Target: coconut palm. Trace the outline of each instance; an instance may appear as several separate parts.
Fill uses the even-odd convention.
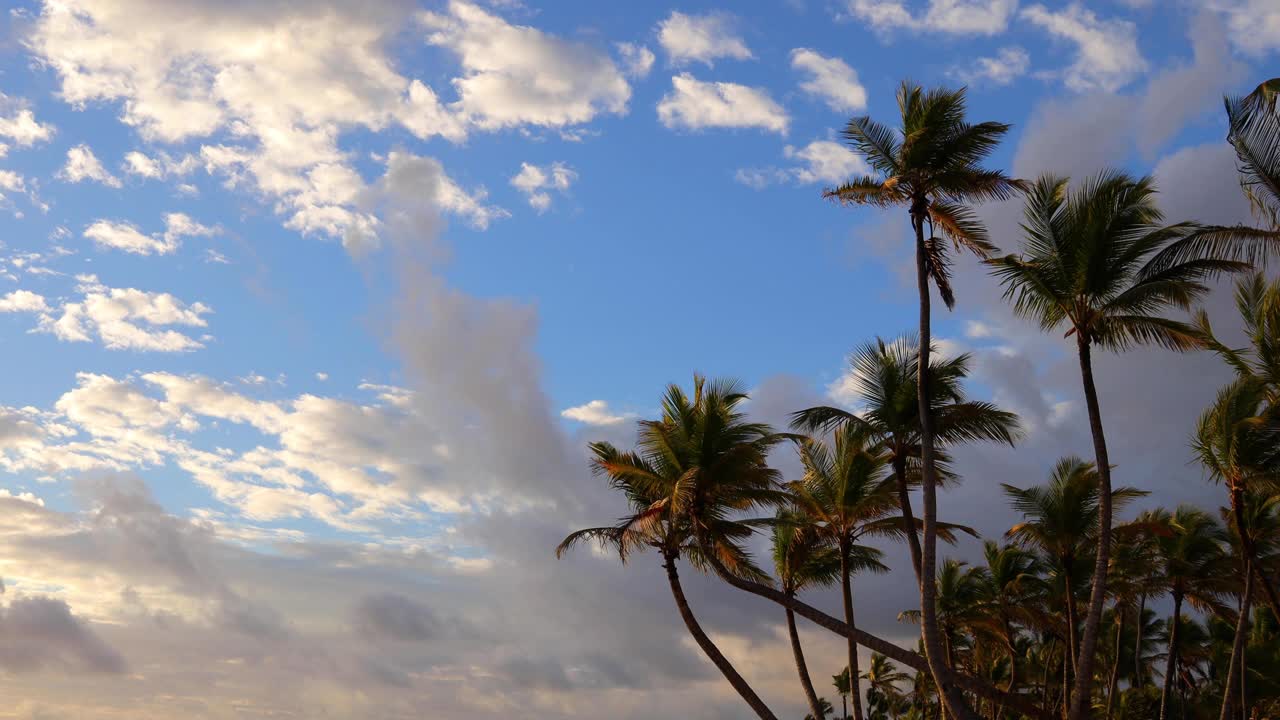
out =
[[[897,95],[901,125],[895,130],[866,116],[854,117],[843,132],[855,151],[863,157],[876,174],[853,178],[836,188],[825,191],[824,196],[848,204],[907,207],[914,235],[919,303],[919,367],[931,368],[930,281],[934,283],[947,306],[954,305],[946,246],[934,231],[949,238],[957,248],[964,248],[985,258],[993,249],[984,227],[965,203],[1009,199],[1020,184],[1000,171],[981,168],[981,163],[996,147],[1010,126],[997,122],[967,123],[965,89],[924,89],[908,81],[902,84]],[[934,431],[927,371],[919,374],[917,400],[919,408],[924,534],[921,553],[922,634],[929,666],[948,707],[959,720],[974,718],[944,661],[935,609],[936,533],[936,475],[934,463]]]
[[[1103,487],[1096,520],[1098,527],[1093,582],[1079,646],[1072,654],[1080,660],[1069,718],[1078,720],[1088,712],[1099,626],[1106,597],[1106,583],[1111,541],[1111,467],[1092,368],[1093,347],[1119,352],[1141,344],[1157,344],[1173,350],[1187,350],[1203,345],[1192,326],[1162,316],[1171,309],[1187,309],[1209,289],[1207,282],[1221,273],[1247,270],[1247,263],[1193,252],[1199,227],[1191,223],[1166,225],[1155,201],[1156,188],[1151,177],[1137,178],[1109,170],[1085,181],[1075,192],[1068,192],[1068,179],[1042,176],[1029,191],[1024,214],[1022,252],[989,261],[1018,313],[1037,320],[1045,331],[1067,326],[1067,335],[1074,335],[1099,476]]]
[[[1011,544],[1000,545],[989,540],[984,542],[984,555],[986,564],[979,576],[981,583],[981,605],[983,617],[982,623],[1000,642],[1007,655],[1009,666],[1008,692],[1012,693],[1016,685],[1019,666],[1018,635],[1017,624],[1028,622],[1046,589],[1040,577],[1042,566],[1034,554],[1017,545]]]
[[[898,506],[892,478],[888,476],[888,456],[867,443],[867,439],[856,425],[846,425],[835,431],[833,447],[815,438],[804,438],[796,446],[804,471],[803,479],[788,484],[797,508],[808,516],[816,533],[825,538],[837,550],[845,621],[851,627],[856,627],[851,578],[859,570],[888,571],[880,560],[880,551],[858,545],[859,539],[870,536],[913,536],[916,529],[894,512]],[[847,659],[851,674],[851,698],[855,720],[863,720],[856,641],[847,636]],[[952,525],[941,528],[945,538],[954,540]]]
[[[830,406],[813,407],[793,414],[793,426],[808,432],[828,431],[845,425],[856,426],[887,453],[896,484],[898,501],[903,515],[909,525],[917,524],[909,494],[912,486],[918,484],[921,453],[918,393],[918,343],[914,337],[904,336],[891,341],[877,338],[856,348],[850,359],[850,374],[860,411],[856,413]],[[951,358],[931,357],[928,382],[934,427],[935,459],[940,481],[946,481],[944,448],[967,442],[992,441],[1013,444],[1020,431],[1016,415],[987,402],[968,400],[962,382],[968,375],[971,357],[968,353]],[[919,536],[913,534],[906,536],[917,581],[921,578],[921,550]]]
[[[1152,533],[1156,528],[1139,519],[1116,527],[1116,543],[1110,560],[1108,586],[1113,602],[1112,623],[1114,627],[1114,642],[1111,653],[1111,663],[1106,696],[1106,715],[1108,720],[1113,716],[1118,684],[1127,653],[1123,644],[1130,617],[1134,619],[1136,633],[1135,648],[1141,644],[1141,618],[1145,609],[1146,598],[1159,592],[1158,577],[1151,571],[1155,564],[1155,547]]]
[[[873,717],[887,715],[896,720],[900,714],[904,699],[898,686],[910,680],[907,674],[897,669],[896,665],[884,655],[873,652],[868,670],[861,675],[868,683],[868,704]]]
[[[803,589],[832,585],[840,576],[842,564],[836,550],[826,543],[806,516],[793,510],[779,510],[772,537],[773,557],[777,576],[783,592],[792,597]],[[813,719],[824,720],[827,711],[822,706],[811,681],[797,629],[794,610],[784,607],[790,641],[798,673]]]
[[[1236,150],[1242,186],[1258,217],[1271,228],[1280,229],[1280,117],[1277,113],[1277,97],[1280,93],[1280,77],[1262,83],[1248,96],[1226,100],[1229,128],[1228,140]]]
[[[774,433],[767,425],[747,422],[737,408],[748,397],[732,381],[712,381],[695,375],[692,398],[679,386],[669,385],[662,402],[662,419],[640,421],[638,449],[626,453],[605,442],[591,443],[593,472],[608,478],[610,485],[625,495],[632,510],[615,525],[580,530],[569,535],[557,549],[557,557],[581,541],[595,541],[616,551],[623,562],[640,549],[653,548],[660,554],[680,616],[701,649],[760,718],[777,719],[699,625],[684,594],[677,571],[677,560],[686,558],[698,569],[707,569],[714,553],[715,566],[748,578],[763,579],[766,575],[754,565],[742,544],[752,533],[752,524],[737,519],[741,513],[779,503],[786,497],[778,488],[778,473],[766,464],[767,452],[786,437]]]
[[[1156,536],[1156,552],[1162,583],[1173,599],[1173,611],[1169,623],[1166,664],[1161,696],[1160,720],[1168,719],[1170,693],[1179,667],[1181,612],[1184,601],[1203,611],[1225,611],[1220,599],[1230,589],[1231,579],[1224,569],[1230,562],[1225,548],[1226,534],[1213,516],[1192,506],[1182,504],[1171,515],[1166,511],[1152,513],[1152,522],[1164,522],[1164,530]]]
[[[968,640],[966,633],[980,621],[984,580],[980,573],[963,561],[947,558],[939,570],[937,581],[938,615],[944,650],[949,666],[957,666],[956,660],[960,645]],[[909,610],[899,613],[899,619],[919,623],[922,614],[919,610]]]
[[[834,712],[834,708],[830,702],[824,698],[818,698],[816,711],[818,715],[810,714],[806,715],[804,720],[821,720]]]
[[[1080,580],[1078,562],[1084,553],[1097,542],[1099,526],[1096,521],[1103,494],[1097,470],[1093,464],[1076,457],[1067,457],[1058,461],[1052,471],[1048,485],[1023,489],[1007,484],[1001,484],[1014,509],[1023,514],[1024,521],[1012,527],[1005,535],[1026,547],[1031,547],[1043,552],[1061,578],[1066,620],[1066,657],[1077,672],[1081,671],[1075,644],[1078,633],[1078,617],[1074,589]],[[1147,493],[1130,488],[1122,488],[1109,493],[1111,506],[1121,506]]]

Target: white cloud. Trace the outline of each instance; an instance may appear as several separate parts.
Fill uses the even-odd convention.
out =
[[[658,25],[658,40],[668,55],[672,64],[678,66],[694,61],[711,66],[717,57],[744,60],[752,58],[752,54],[745,42],[734,30],[732,17],[724,13],[713,13],[697,16],[687,15],[678,11],[674,11]]]
[[[930,31],[961,35],[998,35],[1006,30],[1018,4],[1017,0],[929,0],[923,15],[911,12],[904,0],[848,0],[846,10],[852,17],[868,24],[874,29],[884,32],[896,29],[906,29],[914,31]]]
[[[84,230],[84,237],[91,240],[100,248],[115,249],[134,254],[147,255],[155,254],[159,255],[170,254],[177,250],[183,237],[211,236],[217,233],[217,229],[200,224],[184,213],[168,213],[165,217],[165,230],[160,234],[146,235],[131,223],[107,220],[97,220]]]
[[[954,68],[949,74],[968,84],[988,84],[994,86],[1006,86],[1027,73],[1030,68],[1030,55],[1024,48],[1014,46],[999,49],[995,56],[979,57],[968,66]]]
[[[0,298],[0,312],[7,313],[32,312],[45,312],[48,307],[44,297],[31,291],[19,289],[8,293]]]
[[[867,94],[855,71],[839,58],[828,58],[808,48],[797,48],[791,52],[791,64],[793,68],[808,73],[811,77],[799,86],[807,93],[822,99],[832,109],[839,112],[856,112],[866,108]]]
[[[823,183],[835,185],[857,176],[870,174],[871,170],[861,157],[842,144],[828,140],[816,140],[802,147],[785,146],[783,153],[787,159],[800,162],[802,164],[785,168],[773,167],[739,169],[735,175],[735,181],[758,190],[775,183],[794,182],[802,184]]]
[[[631,90],[621,72],[607,55],[587,45],[569,42],[532,27],[511,24],[476,5],[460,0],[451,0],[445,13],[423,12],[417,17],[428,32],[427,41],[456,53],[465,74],[452,82],[460,99],[450,107],[472,124],[485,130],[527,125],[559,127],[583,124],[602,114],[625,114]]]
[[[36,120],[33,112],[28,106],[25,100],[10,97],[0,91],[0,138],[6,138],[21,147],[28,147],[38,142],[47,141],[54,133],[53,126]]]
[[[615,45],[623,62],[623,66],[628,76],[636,78],[644,78],[648,76],[656,59],[654,54],[647,46],[626,42],[620,42]]]
[[[554,162],[547,166],[543,167],[529,163],[521,163],[521,170],[510,179],[510,184],[525,194],[530,205],[540,213],[546,211],[551,205],[552,197],[549,191],[554,190],[562,194],[567,192],[578,176],[574,170],[562,162]]]
[[[52,334],[60,340],[72,342],[91,342],[96,338],[106,349],[167,352],[186,352],[204,347],[202,342],[174,329],[170,326],[207,327],[204,315],[213,312],[209,307],[199,302],[188,305],[170,294],[141,291],[133,288],[110,288],[103,285],[93,276],[83,276],[79,289],[81,296],[77,302],[66,302],[56,308],[36,310],[39,314],[38,330]]]
[[[164,176],[159,163],[139,151],[131,151],[125,155],[123,168],[127,173],[151,179],[158,179]]]
[[[617,414],[611,411],[606,400],[592,400],[585,404],[564,409],[560,414],[564,418],[595,426],[609,426],[619,424],[635,416],[631,414]]]
[[[1280,5],[1273,0],[1208,0],[1205,6],[1220,13],[1224,18],[1234,44],[1245,53],[1260,57],[1280,50]]]
[[[149,156],[139,151],[135,150],[126,154],[121,166],[125,173],[148,179],[160,179],[168,177],[178,177],[185,176],[197,167],[200,163],[197,157],[189,154],[177,159],[162,151],[157,153],[155,157]]]
[[[741,128],[758,128],[783,134],[787,131],[789,120],[785,110],[771,98],[766,90],[733,83],[699,81],[688,72],[672,77],[673,90],[662,98],[657,107],[660,121],[668,128],[698,129],[712,127]]]
[[[88,180],[98,182],[111,187],[118,188],[122,186],[121,181],[109,172],[105,168],[87,144],[80,144],[69,149],[67,153],[67,160],[65,166],[58,172],[58,177],[66,181],[76,183]]]
[[[1112,91],[1120,89],[1146,70],[1147,64],[1138,47],[1136,24],[1120,19],[1102,20],[1091,10],[1076,2],[1057,12],[1051,11],[1042,5],[1034,5],[1022,10],[1021,17],[1045,30],[1055,37],[1074,43],[1077,47],[1077,56],[1074,63],[1062,71],[1065,84],[1075,91],[1105,90]]]

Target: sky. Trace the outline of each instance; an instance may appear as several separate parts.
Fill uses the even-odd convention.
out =
[[[370,0],[18,0],[0,23],[0,509],[0,685],[9,718],[739,718],[747,710],[684,633],[655,556],[628,563],[585,550],[556,562],[552,548],[571,529],[610,522],[626,508],[586,467],[587,441],[632,442],[634,419],[654,416],[663,386],[701,374],[742,380],[753,417],[781,425],[790,411],[825,402],[856,407],[845,357],[858,343],[911,331],[916,311],[907,218],[900,212],[845,208],[821,200],[821,190],[867,169],[839,135],[853,114],[893,122],[900,80],[969,87],[969,117],[1014,125],[989,163],[1026,179],[1050,172],[1079,179],[1109,167],[1155,176],[1169,220],[1247,222],[1220,103],[1271,75],[1280,52],[1280,6],[1272,0],[843,0],[705,4]],[[998,539],[1014,520],[997,486],[1042,482],[1056,458],[1090,449],[1071,343],[1011,316],[993,279],[968,257],[956,263],[956,311],[935,314],[942,352],[974,354],[970,392],[1020,413],[1027,434],[1018,447],[964,447],[955,458],[965,482],[942,498],[942,513]],[[1144,504],[1221,503],[1220,494],[1190,462],[1187,434],[1229,371],[1212,357],[1145,350],[1095,361],[1117,482],[1153,492]],[[781,717],[805,713],[779,609],[687,571],[689,600],[720,646]],[[911,647],[916,630],[895,620],[915,603],[903,548],[888,546],[893,573],[856,582],[860,626]],[[801,630],[818,685],[842,666],[843,640],[807,627]],[[979,207],[997,246],[1017,248],[1019,206],[1014,202]],[[1229,287],[1205,301],[1220,325],[1231,327]],[[974,561],[981,544],[969,540],[947,552]],[[795,459],[780,450],[776,465],[794,475]]]

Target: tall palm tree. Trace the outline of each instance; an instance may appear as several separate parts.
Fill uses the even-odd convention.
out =
[[[1222,571],[1229,561],[1224,546],[1227,536],[1213,516],[1192,506],[1182,504],[1172,513],[1153,513],[1153,520],[1163,520],[1166,528],[1156,536],[1156,550],[1165,589],[1173,596],[1173,611],[1168,626],[1168,645],[1165,672],[1161,695],[1160,720],[1168,719],[1170,693],[1178,670],[1181,614],[1184,601],[1199,609],[1210,611],[1223,611],[1221,596],[1230,589],[1231,579]]]
[[[948,307],[954,305],[946,246],[934,233],[938,229],[956,245],[985,257],[993,250],[984,227],[965,203],[1009,199],[1020,184],[1000,171],[981,168],[981,163],[995,148],[1010,126],[997,122],[967,123],[965,89],[924,89],[908,81],[902,83],[897,95],[901,124],[896,130],[863,116],[851,119],[843,133],[855,151],[862,155],[876,174],[851,179],[823,194],[844,204],[907,207],[914,235],[919,303],[919,367],[931,368],[930,284],[932,280]],[[924,533],[921,556],[922,635],[929,665],[944,701],[958,720],[970,720],[974,717],[944,660],[935,609],[937,477],[934,462],[934,432],[927,372],[921,372],[918,381]]]
[[[835,432],[833,448],[815,438],[805,438],[796,445],[804,470],[804,478],[788,485],[797,507],[810,518],[815,532],[824,537],[837,551],[845,621],[850,627],[856,627],[852,594],[851,576],[859,570],[888,571],[880,560],[880,551],[858,545],[858,540],[867,536],[914,536],[916,528],[907,525],[902,517],[894,514],[897,505],[892,478],[888,477],[888,457],[866,443],[866,437],[856,425],[846,425]],[[847,656],[851,677],[851,691],[854,720],[863,720],[856,641],[847,636]],[[943,531],[950,539],[953,526],[946,526]]]
[[[793,413],[793,426],[808,432],[826,431],[846,425],[855,426],[886,451],[896,484],[898,501],[908,525],[917,524],[909,494],[912,487],[919,484],[921,451],[918,394],[918,342],[913,336],[903,336],[889,342],[879,337],[858,347],[850,357],[850,371],[860,410],[856,413],[837,407],[819,406]],[[935,460],[940,482],[947,480],[944,448],[967,442],[990,441],[1013,444],[1021,432],[1016,415],[987,402],[968,400],[962,383],[968,374],[972,356],[966,353],[952,358],[942,358],[931,354],[928,383],[934,426]],[[912,533],[907,539],[917,583],[921,576],[921,550],[919,537]]]
[[[832,585],[840,575],[841,561],[835,549],[826,544],[807,517],[793,510],[779,510],[773,530],[772,543],[775,569],[783,592],[792,597],[805,588]],[[822,706],[811,681],[797,629],[794,611],[788,607],[785,611],[787,626],[797,671],[814,719],[824,720],[826,711]]]
[[[1039,548],[1053,561],[1054,569],[1062,574],[1063,589],[1066,613],[1065,654],[1074,673],[1092,672],[1092,663],[1086,664],[1076,645],[1079,636],[1077,608],[1074,589],[1078,580],[1077,562],[1088,549],[1099,543],[1101,526],[1096,519],[1104,502],[1110,508],[1123,505],[1147,493],[1130,488],[1113,489],[1100,483],[1100,475],[1095,465],[1075,457],[1067,457],[1058,461],[1053,470],[1048,485],[1023,489],[1007,484],[1002,486],[1014,509],[1022,513],[1025,519],[1008,531],[1007,536],[1027,546]],[[1082,692],[1091,692],[1086,684]]]
[[[595,541],[618,552],[623,562],[637,551],[652,547],[660,554],[680,616],[698,645],[755,713],[764,720],[777,719],[699,625],[685,597],[677,571],[677,559],[686,558],[698,569],[708,569],[712,553],[717,566],[744,577],[761,579],[767,576],[753,564],[742,543],[752,534],[752,524],[737,519],[741,513],[781,503],[786,496],[778,488],[778,473],[765,462],[770,449],[785,439],[763,424],[747,422],[737,409],[747,397],[732,381],[708,381],[695,375],[692,398],[678,385],[669,386],[662,401],[662,419],[640,421],[638,448],[626,453],[605,442],[591,443],[593,472],[608,478],[611,487],[625,494],[632,511],[614,525],[580,530],[567,536],[557,549],[557,557],[581,541]]]
[[[1079,720],[1086,715],[1091,697],[1096,644],[1104,605],[1111,540],[1111,467],[1092,368],[1093,347],[1119,352],[1141,344],[1157,344],[1173,350],[1187,350],[1203,345],[1191,325],[1163,317],[1169,309],[1187,309],[1209,289],[1207,282],[1221,273],[1247,270],[1247,263],[1194,253],[1198,227],[1190,223],[1166,225],[1155,201],[1155,185],[1151,177],[1137,178],[1107,170],[1081,184],[1074,193],[1068,193],[1068,179],[1045,175],[1030,188],[1024,213],[1022,252],[990,261],[1017,313],[1037,320],[1045,331],[1066,326],[1075,339],[1098,472],[1103,488],[1097,513],[1098,528],[1092,590],[1078,649],[1072,651],[1080,660],[1069,718]]]
[[[1192,444],[1198,458],[1213,480],[1227,484],[1235,529],[1243,539],[1244,559],[1248,561],[1273,614],[1280,621],[1280,594],[1260,561],[1252,532],[1246,532],[1244,497],[1250,493],[1273,493],[1280,489],[1280,459],[1275,451],[1275,438],[1280,429],[1280,281],[1268,282],[1260,272],[1240,280],[1236,287],[1235,300],[1249,344],[1247,349],[1232,349],[1216,337],[1206,313],[1202,310],[1196,315],[1197,326],[1207,345],[1236,370],[1236,380],[1220,392],[1214,403],[1200,418]]]

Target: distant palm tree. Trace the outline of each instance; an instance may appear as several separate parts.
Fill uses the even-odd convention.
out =
[[[899,717],[904,699],[897,685],[910,681],[909,675],[900,671],[886,656],[873,652],[869,668],[861,677],[868,681],[868,703],[872,710],[873,715],[878,711],[891,717],[895,720]]]
[[[818,406],[793,413],[793,426],[808,432],[828,431],[845,425],[854,426],[886,451],[896,484],[898,501],[903,515],[909,525],[917,524],[909,494],[912,487],[919,484],[921,451],[918,394],[918,343],[914,337],[904,336],[891,341],[879,338],[858,347],[851,355],[850,370],[860,410],[856,413],[832,406]],[[948,479],[943,448],[967,442],[990,441],[1012,444],[1021,433],[1016,415],[987,402],[968,400],[962,382],[968,375],[971,357],[966,353],[950,358],[931,357],[928,382],[935,434],[935,457],[940,483]],[[921,549],[918,535],[910,534],[907,539],[917,583],[921,576]]]
[[[965,632],[980,622],[984,583],[980,573],[963,561],[948,558],[944,562],[937,577],[938,617],[948,664],[955,666],[957,645],[965,636]],[[899,619],[918,623],[921,616],[920,610],[909,610],[899,613]]]
[[[1135,619],[1136,644],[1141,645],[1141,619],[1147,597],[1159,592],[1158,579],[1152,570],[1155,566],[1155,550],[1151,526],[1140,519],[1116,527],[1116,542],[1110,559],[1108,587],[1113,601],[1114,642],[1111,654],[1111,663],[1106,696],[1106,716],[1108,720],[1113,716],[1118,685],[1126,652],[1122,643],[1129,626],[1128,619],[1131,614]]]
[[[775,569],[783,592],[792,597],[805,588],[831,585],[839,578],[842,564],[837,550],[826,543],[807,516],[793,510],[780,510],[773,528],[772,544]],[[810,717],[823,720],[829,710],[823,709],[812,683],[805,660],[796,624],[794,611],[786,606],[785,611],[787,626],[797,671],[811,711]]]
[[[843,134],[876,174],[854,178],[823,194],[842,203],[907,208],[914,233],[920,316],[919,327],[919,367],[931,368],[930,281],[934,283],[947,306],[954,304],[946,245],[934,234],[937,229],[954,243],[985,258],[993,249],[985,229],[965,203],[1008,199],[1020,185],[1000,171],[981,168],[981,162],[994,150],[1010,126],[993,122],[967,123],[965,89],[924,89],[908,81],[902,84],[897,95],[901,124],[896,130],[864,116],[852,118]],[[958,720],[970,720],[975,717],[953,679],[952,670],[944,663],[935,606],[937,478],[934,463],[934,431],[927,371],[919,374],[918,403],[920,409],[924,536],[921,551],[921,577],[922,633],[930,669],[949,708]]]
[[[985,567],[980,569],[982,622],[993,635],[998,638],[1006,651],[1009,662],[1009,679],[1006,691],[1012,693],[1016,685],[1019,667],[1016,623],[1028,621],[1047,589],[1040,577],[1042,566],[1034,554],[1017,545],[1001,545],[989,540],[984,543]]]
[[[782,503],[785,497],[778,487],[778,473],[765,463],[769,450],[785,439],[763,424],[747,422],[737,408],[748,398],[732,381],[709,382],[695,375],[693,397],[676,385],[669,386],[662,402],[662,419],[639,421],[639,449],[626,453],[605,442],[591,443],[593,472],[608,478],[611,486],[626,495],[632,511],[615,525],[580,530],[569,535],[557,549],[557,557],[581,541],[595,541],[618,552],[622,560],[649,546],[660,554],[679,613],[698,645],[760,719],[777,719],[700,626],[688,604],[677,573],[677,560],[684,556],[698,569],[708,569],[711,552],[718,566],[744,577],[763,579],[767,576],[753,564],[742,543],[752,535],[752,525],[736,519],[739,513]]]
[[[1026,546],[1037,548],[1053,561],[1055,570],[1062,575],[1066,618],[1066,656],[1074,673],[1090,671],[1091,665],[1085,666],[1083,656],[1077,654],[1078,614],[1074,589],[1080,579],[1077,575],[1077,560],[1098,542],[1100,526],[1096,520],[1105,495],[1108,507],[1121,506],[1147,493],[1130,488],[1104,491],[1095,465],[1074,456],[1060,459],[1054,468],[1048,485],[1023,489],[1007,484],[1002,486],[1014,509],[1024,514],[1024,521],[1012,527],[1006,535]]]
[[[1037,320],[1046,331],[1065,326],[1075,337],[1097,468],[1103,488],[1097,514],[1098,531],[1092,589],[1083,630],[1072,655],[1080,660],[1068,719],[1079,720],[1087,714],[1092,695],[1093,667],[1101,617],[1105,602],[1113,510],[1110,499],[1111,469],[1092,367],[1093,346],[1118,352],[1143,344],[1156,344],[1179,351],[1203,346],[1192,326],[1162,316],[1170,309],[1187,309],[1209,289],[1207,282],[1221,273],[1248,270],[1249,264],[1196,251],[1199,227],[1191,223],[1166,225],[1155,201],[1156,188],[1151,177],[1137,178],[1109,170],[1087,180],[1073,193],[1068,193],[1068,179],[1049,176],[1041,177],[1027,194],[1022,252],[989,261],[1018,313]]]
[[[834,708],[830,702],[824,698],[818,698],[816,711],[817,715],[811,713],[805,716],[804,720],[821,720],[834,712]]]
[[[1167,720],[1170,711],[1169,698],[1179,666],[1181,612],[1184,600],[1204,611],[1223,611],[1221,597],[1231,586],[1231,575],[1223,570],[1230,562],[1224,547],[1226,536],[1222,528],[1210,514],[1191,506],[1182,505],[1172,515],[1166,511],[1152,514],[1153,521],[1163,520],[1166,529],[1156,536],[1156,550],[1164,585],[1173,598],[1173,611],[1169,623],[1167,657],[1161,697],[1160,720]]]

